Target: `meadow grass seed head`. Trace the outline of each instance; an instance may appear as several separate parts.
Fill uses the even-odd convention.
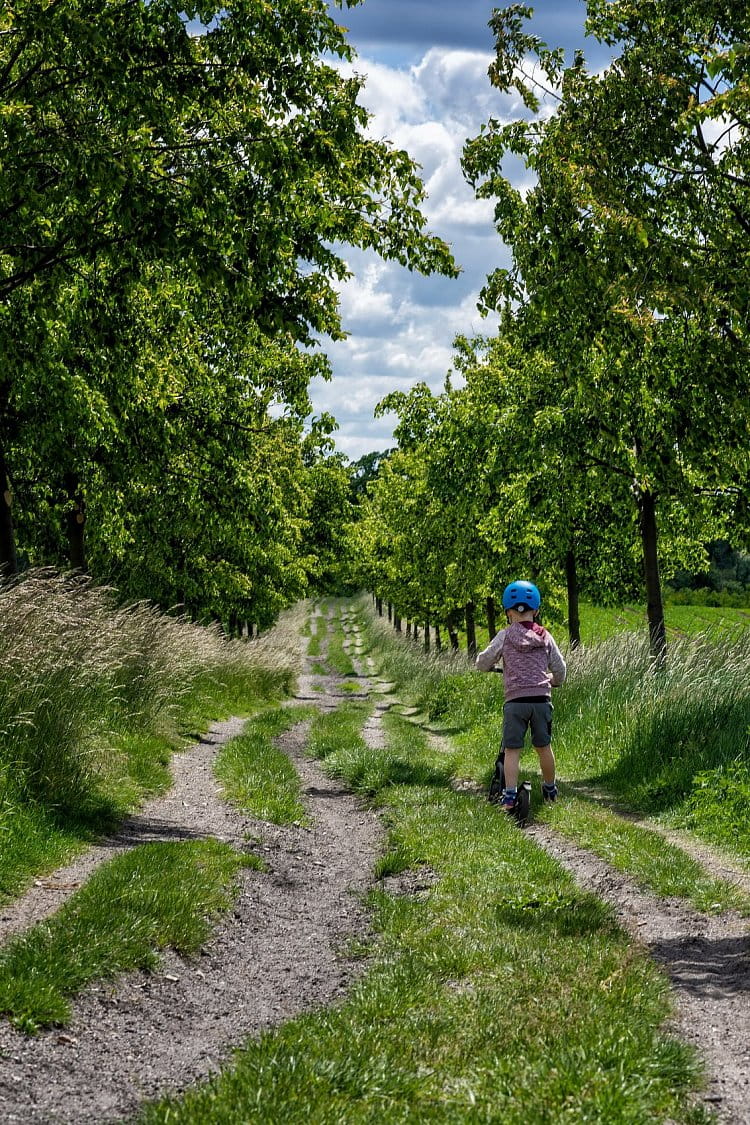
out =
[[[0,727],[5,733],[0,749],[0,763],[5,772],[59,793],[83,792],[105,767],[111,729],[121,724],[151,726],[160,716],[165,717],[208,669],[220,677],[227,675],[247,676],[267,667],[275,675],[293,675],[284,636],[259,645],[230,641],[215,628],[205,628],[165,614],[146,602],[123,606],[112,589],[95,585],[92,580],[68,577],[47,570],[29,572],[0,587],[3,604],[0,619]],[[295,622],[288,623],[287,634],[294,632]]]

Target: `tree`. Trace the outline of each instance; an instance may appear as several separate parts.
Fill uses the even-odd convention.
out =
[[[366,494],[368,487],[378,476],[384,463],[394,450],[389,449],[384,451],[373,451],[364,455],[350,464],[349,469],[350,474],[352,499],[356,502],[362,499]]]
[[[496,198],[497,228],[514,253],[512,269],[491,276],[483,297],[487,307],[515,301],[530,339],[553,351],[593,421],[592,449],[604,467],[615,463],[630,480],[641,532],[651,643],[656,660],[663,659],[665,640],[657,542],[659,504],[697,505],[700,494],[739,491],[747,475],[747,462],[725,447],[717,458],[715,431],[728,424],[748,439],[746,339],[748,274],[738,248],[746,241],[748,212],[747,67],[748,14],[746,5],[622,0],[605,4],[590,3],[589,31],[611,44],[621,41],[621,54],[602,75],[588,74],[580,54],[567,69],[561,54],[522,30],[529,9],[514,4],[492,16],[498,51],[489,76],[500,89],[517,88],[528,110],[525,117],[505,126],[493,121],[465,149],[465,170],[481,196]],[[514,190],[501,172],[505,156],[520,155],[537,180],[526,195]],[[544,82],[557,111],[533,118]],[[541,68],[531,77],[525,66],[528,55],[536,55]]]
[[[354,505],[351,494],[351,473],[343,454],[335,453],[330,435],[336,427],[333,419],[325,415],[314,420],[313,430],[303,443],[303,458],[306,466],[305,485],[310,500],[303,539],[303,551],[311,560],[309,579],[309,588],[317,593],[341,595],[353,593],[356,587],[353,577],[353,561],[350,555],[350,526],[354,513]]]
[[[41,276],[67,276],[76,263],[97,261],[104,252],[138,273],[144,261],[172,261],[196,274],[206,285],[226,287],[262,328],[293,327],[298,335],[338,329],[336,297],[329,279],[346,275],[343,259],[330,247],[334,241],[370,247],[414,267],[452,269],[444,243],[423,236],[422,186],[408,155],[363,137],[368,115],[356,102],[361,80],[343,78],[323,57],[351,57],[350,49],[322,0],[285,0],[284,6],[259,0],[185,6],[169,0],[80,0],[74,2],[19,0],[3,13],[0,29],[0,89],[4,158],[0,195],[4,223],[0,254],[0,297]],[[190,19],[203,21],[200,35],[191,30]]]
[[[94,536],[93,557],[106,566],[105,541],[124,567],[137,527],[153,535],[159,521],[129,511],[126,497],[153,500],[157,474],[170,481],[202,474],[204,488],[184,490],[175,509],[196,527],[208,521],[206,499],[243,477],[239,456],[222,470],[222,424],[263,436],[281,431],[269,421],[270,407],[296,415],[310,377],[326,366],[294,352],[318,333],[341,334],[335,283],[347,274],[342,246],[367,247],[421,271],[456,271],[445,244],[424,232],[423,186],[408,154],[366,136],[367,114],[357,103],[361,80],[344,78],[326,57],[350,58],[351,51],[323,0],[253,0],[184,6],[171,0],[19,0],[0,14],[0,132],[4,156],[0,177],[0,353],[0,568],[15,569],[16,549],[10,510],[12,491],[25,503],[16,518],[33,545],[60,548],[58,531],[38,513],[51,502],[74,532],[95,514],[103,530]],[[245,399],[241,393],[243,352],[254,370]],[[253,495],[263,502],[274,493],[261,483]],[[269,515],[256,508],[249,517],[261,526]],[[81,535],[67,544],[83,560]],[[47,423],[37,428],[40,401],[45,402]],[[177,434],[189,447],[180,466]],[[226,496],[210,510],[232,509]]]

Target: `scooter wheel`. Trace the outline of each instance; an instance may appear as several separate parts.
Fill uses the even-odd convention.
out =
[[[530,808],[530,795],[531,787],[528,782],[524,782],[519,788],[516,806],[513,812],[519,826],[524,828],[528,821]]]
[[[505,785],[504,764],[504,753],[500,752],[495,767],[495,771],[489,788],[488,799],[489,803],[498,804],[502,796]]]

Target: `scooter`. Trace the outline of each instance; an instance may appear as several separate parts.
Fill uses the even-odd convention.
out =
[[[525,827],[528,821],[531,797],[531,783],[523,780],[518,787],[516,803],[510,815],[515,819],[519,827]],[[505,751],[502,747],[495,763],[495,771],[489,788],[488,801],[493,804],[499,804],[505,785],[504,763]]]

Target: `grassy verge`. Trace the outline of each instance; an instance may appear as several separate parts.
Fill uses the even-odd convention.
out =
[[[52,869],[72,856],[149,795],[164,791],[170,783],[168,764],[172,753],[196,740],[214,720],[233,714],[248,715],[270,700],[280,698],[292,688],[294,670],[285,653],[294,651],[283,637],[298,637],[299,621],[283,620],[276,631],[251,643],[227,640],[220,632],[162,614],[146,605],[120,607],[109,592],[83,582],[32,573],[17,584],[2,588],[3,611],[0,622],[0,901],[19,893],[33,875]]]
[[[299,775],[287,755],[273,745],[273,739],[315,714],[312,708],[293,708],[282,709],[277,707],[263,712],[248,721],[241,735],[233,739],[220,749],[215,766],[215,774],[222,784],[224,794],[230,801],[261,819],[278,824],[307,823],[307,817],[302,802]]]
[[[231,904],[233,883],[239,867],[249,859],[215,840],[169,844],[147,844],[130,851],[98,869],[87,882],[51,919],[10,940],[0,953],[0,1011],[29,1033],[46,1024],[65,1024],[70,1016],[68,999],[92,980],[108,978],[123,970],[155,967],[158,950],[169,947],[186,954],[196,951],[208,936],[212,918]]]
[[[391,826],[389,852],[380,865],[381,873],[412,871],[411,893],[391,894],[387,878],[370,896],[377,937],[367,972],[341,1007],[295,1019],[238,1052],[231,1068],[181,1099],[168,1099],[143,1110],[143,1123],[233,1123],[251,1119],[307,1123],[427,1121],[598,1122],[699,1122],[707,1118],[687,1103],[697,1073],[692,1053],[661,1030],[670,1005],[666,980],[643,953],[629,943],[602,902],[578,888],[551,858],[482,800],[452,791],[448,784],[449,765],[418,728],[395,716],[389,720],[389,749],[368,751],[357,730],[366,712],[346,706],[340,714],[322,716],[315,726],[313,744],[328,769],[375,798]]]
[[[687,637],[671,643],[666,671],[656,675],[652,672],[644,641],[629,634],[572,656],[569,683],[558,694],[556,710],[557,749],[563,775],[601,786],[638,812],[686,829],[750,862],[750,823],[743,813],[750,799],[750,692],[745,671],[750,663],[750,633]]]

